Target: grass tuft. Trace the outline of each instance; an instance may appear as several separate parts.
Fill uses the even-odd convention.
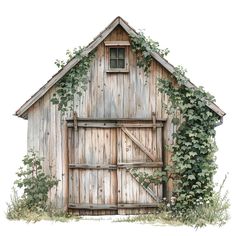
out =
[[[67,222],[71,220],[75,220],[77,221],[81,219],[81,217],[79,216],[73,215],[69,213],[65,213],[64,211],[56,209],[56,208],[51,205],[49,205],[44,209],[39,208],[29,209],[23,198],[18,197],[18,196],[15,190],[13,188],[13,194],[11,197],[11,202],[7,204],[8,208],[6,214],[7,219],[12,220],[23,220],[27,222],[35,222],[43,220],[57,221],[62,222]]]
[[[220,226],[224,225],[228,221],[230,217],[229,218],[228,210],[230,206],[228,196],[228,192],[222,193],[223,187],[225,183],[227,177],[226,175],[218,191],[213,193],[211,200],[207,203],[202,204],[197,206],[196,208],[183,213],[181,212],[173,212],[169,206],[167,205],[171,205],[164,201],[160,204],[160,208],[158,209],[156,214],[149,214],[133,216],[128,217],[115,220],[115,222],[132,222],[155,223],[160,223],[166,225],[186,225],[191,226],[196,228],[203,227],[207,225],[216,225]]]
[[[152,214],[146,214],[133,216],[129,216],[126,218],[122,218],[114,220],[114,222],[128,222],[132,223],[136,222],[145,223],[156,224],[167,225],[171,225],[178,226],[183,225],[183,223],[175,219],[167,212],[160,212],[162,213]]]

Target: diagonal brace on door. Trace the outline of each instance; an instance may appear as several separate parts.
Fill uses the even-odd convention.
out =
[[[151,188],[147,187],[144,186],[143,183],[141,183],[138,178],[138,177],[135,176],[132,172],[132,170],[127,168],[127,170],[131,175],[142,187],[154,200],[158,202],[159,200],[157,196]]]
[[[154,154],[155,153],[150,152],[135,136],[126,128],[122,128],[124,127],[121,128],[124,133],[140,148],[152,161],[155,161],[156,157]]]

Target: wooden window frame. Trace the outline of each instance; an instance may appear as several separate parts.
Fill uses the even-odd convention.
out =
[[[105,41],[104,44],[105,44],[105,48],[106,68],[106,72],[109,73],[129,73],[129,48],[130,44],[129,41]],[[125,50],[125,68],[110,68],[110,48],[124,48]]]

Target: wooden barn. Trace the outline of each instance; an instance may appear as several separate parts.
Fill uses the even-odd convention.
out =
[[[146,188],[140,184],[129,169],[134,168],[151,173],[158,168],[160,169],[171,161],[171,154],[164,146],[173,143],[172,135],[174,127],[163,106],[168,103],[168,97],[157,90],[156,83],[157,77],[166,77],[172,79],[171,75],[174,71],[174,67],[170,64],[157,53],[152,53],[153,59],[150,74],[146,77],[142,69],[137,66],[135,53],[130,49],[130,35],[137,35],[136,31],[121,18],[118,17],[86,47],[85,51],[88,53],[96,49],[95,58],[88,73],[89,81],[86,91],[79,100],[75,96],[74,105],[74,110],[77,114],[76,119],[71,112],[66,117],[62,117],[56,106],[52,104],[50,100],[55,92],[56,83],[72,68],[80,61],[76,58],[72,59],[27,101],[21,106],[15,115],[28,120],[28,149],[32,149],[39,153],[39,156],[44,157],[44,167],[45,171],[57,177],[60,181],[57,188],[51,190],[49,194],[50,199],[57,208],[72,211],[82,215],[87,214],[133,214],[149,212],[154,208],[160,199],[171,196],[172,187],[171,182],[165,186],[150,186]],[[224,113],[218,106],[213,103],[208,106],[222,119]],[[116,51],[121,57],[112,59],[121,60],[115,66],[111,64],[111,51]],[[195,86],[190,83],[185,86]]]

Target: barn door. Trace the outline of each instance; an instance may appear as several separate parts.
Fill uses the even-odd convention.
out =
[[[85,215],[90,214],[94,215],[111,214],[117,214],[117,170],[116,166],[117,162],[116,147],[116,129],[110,128],[86,127],[78,127],[78,129],[68,129],[69,162],[69,208],[81,215]],[[96,122],[94,126],[100,126]],[[83,126],[83,123],[77,124]]]
[[[156,125],[159,127],[151,127],[151,124],[146,122],[138,123],[123,124],[121,128],[117,132],[117,163],[118,171],[117,169],[118,183],[118,214],[132,214],[148,212],[155,208],[156,204],[162,197],[162,185],[157,186],[151,185],[147,188],[143,186],[135,176],[132,170],[135,169],[142,172],[152,173],[156,170],[162,168],[162,125]]]
[[[159,200],[162,196],[162,186],[157,186],[151,185],[146,189],[133,174],[132,169],[151,173],[157,169],[162,167],[162,123],[157,123],[150,120],[114,121],[94,121],[90,120],[88,121],[79,121],[75,129],[73,123],[68,123],[68,145],[69,167],[69,209],[81,215],[92,214],[92,215],[113,214],[131,214],[148,212],[155,208]]]

